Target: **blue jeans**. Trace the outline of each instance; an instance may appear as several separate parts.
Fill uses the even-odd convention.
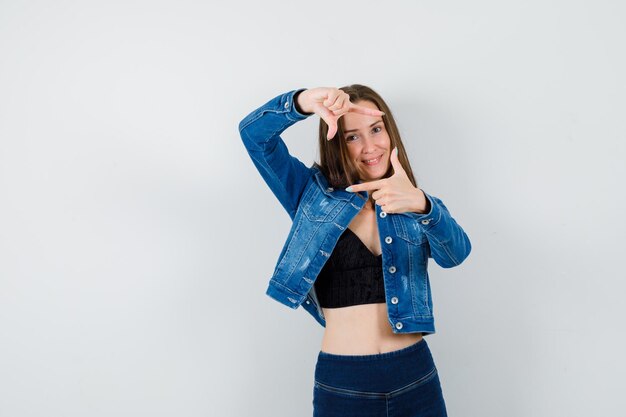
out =
[[[395,351],[369,355],[339,355],[320,351],[316,365],[313,395],[313,417],[420,417],[425,416],[440,417],[447,416],[445,404],[436,367],[429,348],[424,338],[412,345]]]

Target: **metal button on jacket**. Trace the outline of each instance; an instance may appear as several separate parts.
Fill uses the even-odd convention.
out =
[[[385,242],[388,244],[390,244],[392,241],[393,240],[392,237],[388,236],[385,238]]]
[[[403,326],[402,322],[397,322],[395,326],[398,329],[402,329]]]
[[[429,224],[430,220],[431,219],[424,219],[426,220],[422,220],[421,223],[425,225]]]
[[[383,211],[380,212],[380,217],[382,218],[386,217],[387,213]]]
[[[398,302],[398,298],[396,297],[392,297],[391,299],[391,303],[393,304],[397,304]]]
[[[328,192],[333,192],[334,190],[334,188],[333,187],[329,187],[325,190]]]
[[[289,102],[287,102],[284,104],[284,108],[287,109],[289,108]]]
[[[389,270],[390,273],[395,273],[396,271],[396,267],[394,266],[390,266],[388,270]]]

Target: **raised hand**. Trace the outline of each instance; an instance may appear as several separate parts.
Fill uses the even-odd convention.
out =
[[[398,159],[397,146],[391,154],[390,159],[394,173],[390,177],[368,182],[352,185],[345,190],[350,192],[365,191],[374,191],[371,195],[376,204],[380,205],[382,210],[388,213],[415,212],[420,213],[426,213],[430,211],[430,207],[429,202],[421,189],[414,187]]]
[[[314,113],[321,117],[329,127],[326,139],[330,140],[336,135],[338,121],[341,116],[348,112],[354,112],[367,115],[376,116],[383,116],[384,112],[357,105],[351,102],[348,94],[339,89],[330,87],[317,87],[319,88],[307,89],[300,93],[297,98],[297,105],[305,112],[310,113]]]

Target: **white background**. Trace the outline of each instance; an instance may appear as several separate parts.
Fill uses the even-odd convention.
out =
[[[53,416],[310,416],[314,365],[324,329],[302,309],[292,310],[264,295],[291,220],[257,173],[242,144],[236,126],[245,115],[280,93],[297,88],[362,83],[375,88],[391,105],[421,188],[442,199],[473,242],[472,255],[460,266],[446,271],[430,261],[437,333],[427,338],[437,364],[450,416],[616,416],[624,412],[626,286],[622,263],[625,253],[625,72],[626,7],[621,1],[403,1],[231,2],[229,6],[199,1],[0,2],[0,417]],[[283,136],[291,152],[308,165],[317,159],[317,116],[290,127]]]

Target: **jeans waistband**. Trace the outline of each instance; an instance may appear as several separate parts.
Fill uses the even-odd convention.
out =
[[[383,360],[389,358],[405,357],[417,351],[426,349],[427,345],[425,338],[421,338],[418,342],[403,348],[396,350],[377,354],[357,355],[345,355],[328,353],[320,350],[318,356],[318,360],[349,361],[370,361]]]
[[[315,369],[315,380],[326,385],[340,388],[365,391],[387,392],[415,381],[431,373],[435,367],[434,361],[425,338],[409,346],[398,350],[376,354],[366,355],[338,355],[320,351]]]

